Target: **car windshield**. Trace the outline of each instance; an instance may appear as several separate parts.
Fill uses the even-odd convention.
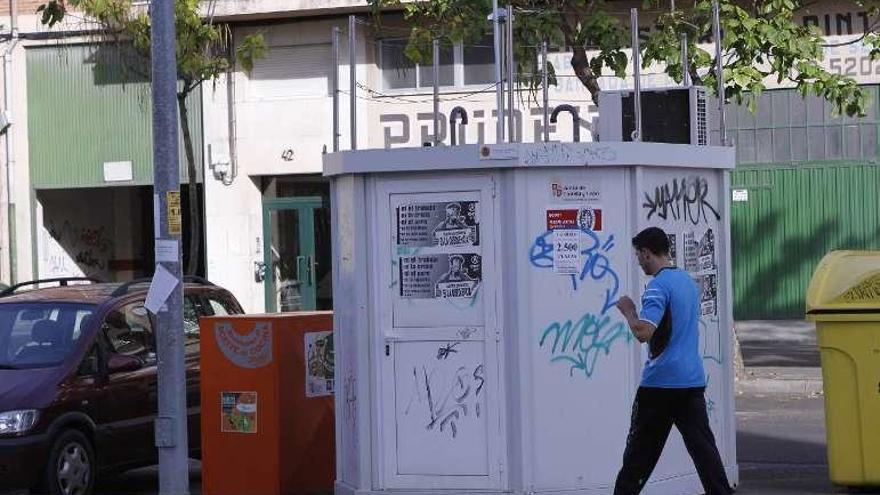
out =
[[[62,303],[22,303],[20,304],[0,304],[0,369],[20,369],[53,367],[62,363],[74,349],[84,330],[87,321],[93,314],[95,309],[94,305]]]

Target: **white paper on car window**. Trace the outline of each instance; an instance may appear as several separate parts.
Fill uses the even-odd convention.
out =
[[[155,314],[161,310],[172,292],[180,282],[177,278],[161,265],[157,264],[151,285],[148,292],[144,306],[151,312]]]

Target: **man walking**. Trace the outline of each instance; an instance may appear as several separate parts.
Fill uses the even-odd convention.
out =
[[[625,295],[616,305],[627,321],[632,332],[640,342],[649,344],[649,359],[645,365],[640,386],[633,404],[631,424],[623,459],[623,465],[618,475],[614,495],[634,495],[640,493],[650,476],[660,456],[673,423],[680,431],[707,495],[727,495],[732,493],[708,420],[704,395],[706,379],[699,350],[699,321],[700,314],[699,291],[687,271],[672,267],[669,258],[670,243],[667,235],[661,228],[651,227],[642,231],[632,239],[638,262],[645,274],[653,276],[643,295],[641,313],[637,313],[635,303]]]

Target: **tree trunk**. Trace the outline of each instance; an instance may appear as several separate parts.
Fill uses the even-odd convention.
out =
[[[586,53],[586,49],[582,46],[573,46],[573,55],[571,61],[571,65],[576,75],[581,82],[588,90],[591,94],[593,102],[598,106],[600,89],[597,76],[590,67],[589,63],[589,59]]]
[[[201,239],[201,212],[197,186],[198,173],[196,168],[193,144],[189,126],[186,100],[187,92],[178,94],[178,103],[180,124],[183,137],[187,166],[189,214],[190,219],[189,226],[189,246],[188,259],[184,269],[184,275],[197,275],[198,270]]]

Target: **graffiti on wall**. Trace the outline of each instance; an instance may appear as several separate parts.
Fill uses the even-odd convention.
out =
[[[690,177],[688,178],[674,179],[670,182],[656,186],[651,193],[645,192],[642,207],[647,211],[645,219],[650,220],[655,216],[663,220],[678,220],[696,225],[709,222],[710,218],[717,221],[721,218],[717,208],[709,200],[709,185],[707,179],[700,177]]]
[[[410,395],[403,413],[406,416],[413,415],[419,418],[426,430],[439,432],[454,438],[458,438],[460,425],[466,418],[479,419],[483,413],[482,409],[485,381],[484,365],[480,363],[473,366],[457,366],[454,371],[445,366],[448,362],[446,358],[455,347],[451,342],[440,348],[436,360],[421,366],[412,366],[412,386]]]
[[[567,275],[571,282],[571,290],[575,292],[588,284],[598,289],[600,306],[598,310],[585,312],[578,318],[554,321],[540,332],[539,348],[547,350],[550,355],[550,363],[567,365],[569,377],[582,376],[589,379],[594,375],[601,357],[610,355],[615,343],[627,344],[634,338],[623,321],[612,321],[609,313],[619,300],[620,278],[610,257],[616,246],[614,234],[604,235],[587,228],[580,228],[578,241],[580,265],[576,273]],[[529,262],[533,268],[552,271],[555,261],[554,252],[556,248],[555,231],[549,230],[535,238],[529,250]]]
[[[68,220],[60,222],[50,219],[47,223],[47,230],[50,237],[64,250],[66,254],[48,252],[44,257],[46,264],[45,271],[53,275],[66,275],[70,274],[72,267],[69,260],[73,261],[82,272],[89,275],[99,274],[109,269],[109,263],[112,258],[114,245],[112,238],[104,226],[97,227],[83,226],[76,225]]]
[[[619,298],[620,278],[609,257],[615,246],[615,240],[613,235],[602,237],[590,229],[580,229],[585,239],[580,253],[582,264],[578,274],[569,275],[572,286],[572,290],[577,291],[583,284],[588,283],[600,284],[604,291],[604,300],[599,314],[604,315],[614,306]],[[554,231],[549,230],[535,238],[529,253],[529,261],[533,267],[541,269],[552,269],[554,264],[554,244],[553,239]]]
[[[601,316],[589,313],[583,314],[575,323],[570,319],[551,323],[543,332],[538,347],[549,349],[552,363],[561,363],[569,366],[569,376],[573,377],[575,372],[582,373],[585,378],[592,378],[600,357],[609,355],[615,342],[626,344],[632,341],[633,337],[626,324],[622,321],[612,322],[609,315]]]

